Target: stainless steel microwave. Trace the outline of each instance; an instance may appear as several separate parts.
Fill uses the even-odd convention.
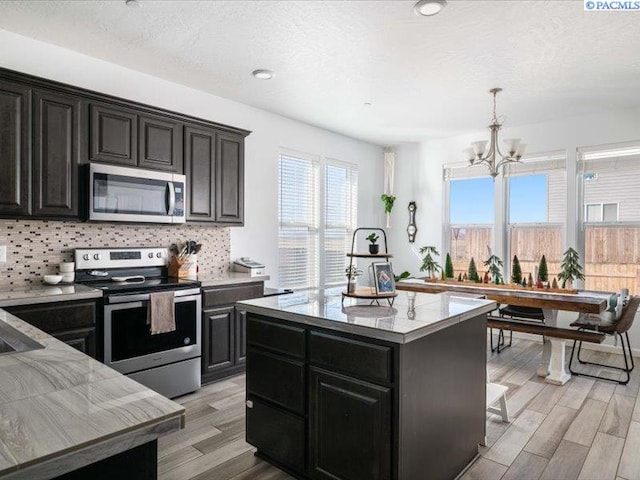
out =
[[[98,221],[146,222],[157,223],[185,223],[185,197],[186,179],[184,175],[111,165],[91,163],[89,169],[88,219]]]

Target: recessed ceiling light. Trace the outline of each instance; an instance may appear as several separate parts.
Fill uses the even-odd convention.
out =
[[[257,78],[265,80],[270,79],[274,76],[274,72],[270,70],[266,69],[257,69],[252,72],[252,75]]]
[[[365,102],[362,104],[366,107],[368,107],[372,106],[372,103],[371,102]]]
[[[129,7],[136,8],[140,7],[140,2],[137,0],[125,0],[125,4]]]
[[[416,15],[425,16],[433,16],[441,12],[447,4],[446,0],[421,0],[416,3],[414,7],[414,11]]]

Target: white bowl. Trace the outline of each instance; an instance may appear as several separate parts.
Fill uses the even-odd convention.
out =
[[[43,279],[45,283],[52,285],[55,285],[61,282],[63,277],[60,275],[44,275]]]
[[[75,267],[75,263],[73,262],[63,262],[59,264],[59,267],[60,273],[70,273],[74,272]]]
[[[73,282],[75,278],[75,274],[74,272],[66,273],[62,273],[61,271],[62,282],[65,283],[73,283]]]

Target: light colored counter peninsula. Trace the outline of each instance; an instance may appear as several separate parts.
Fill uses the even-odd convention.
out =
[[[100,480],[110,478],[157,479],[157,438],[183,427],[185,415],[183,407],[146,388],[10,314],[0,308],[0,348],[0,399],[0,476],[3,480],[26,479],[33,480],[59,478]]]
[[[393,306],[370,306],[354,299],[346,299],[343,308],[340,296],[327,296],[315,292],[237,302],[236,308],[247,312],[247,441],[257,448],[257,454],[300,478],[319,479],[367,478],[373,480],[452,479],[477,455],[485,434],[486,314],[497,306],[493,301],[442,294],[400,292]]]

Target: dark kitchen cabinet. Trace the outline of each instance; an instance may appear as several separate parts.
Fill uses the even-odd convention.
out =
[[[158,170],[182,173],[183,169],[182,124],[179,120],[168,117],[144,114],[135,110],[117,106],[108,106],[100,104],[90,104],[90,116],[89,138],[90,146],[90,160],[94,161]]]
[[[6,310],[19,318],[92,357],[97,358],[96,341],[97,309],[95,300],[82,300],[78,301],[60,302],[10,307],[5,307]]]
[[[234,365],[234,353],[235,337],[234,333],[235,323],[235,308],[232,306],[220,308],[203,310],[203,344],[208,347],[203,350],[202,363],[202,374],[210,374],[218,371],[227,369]]]
[[[26,86],[6,81],[0,79],[0,172],[0,214],[4,216],[22,216],[31,214],[30,176],[31,164],[31,89]]]
[[[242,224],[244,216],[244,138],[238,135],[219,133],[216,139],[215,197],[216,201],[216,210],[215,219],[217,223],[232,224]]]
[[[51,93],[44,91],[36,91],[34,97],[35,116],[33,178],[33,198],[34,202],[33,215],[38,216],[77,217],[79,213],[78,179],[80,159],[80,125],[81,103],[79,97]]]
[[[183,172],[183,168],[182,125],[179,121],[166,117],[143,115],[139,116],[139,156],[138,165],[143,168],[181,173]]]
[[[310,402],[309,407],[310,439],[309,477],[316,479],[346,479],[365,478],[373,480],[389,479],[391,463],[391,389],[352,378],[335,374],[313,367],[310,370]],[[353,458],[345,453],[344,444],[351,445],[358,445],[358,457]]]
[[[253,298],[259,298],[263,296],[264,284],[261,280],[251,283],[236,285],[228,285],[203,288],[202,295],[203,310],[202,315],[202,376],[201,380],[203,384],[244,371],[245,367],[247,351],[246,342],[246,312],[234,306],[235,302]]]
[[[211,222],[215,221],[215,156],[216,150],[215,131],[197,126],[186,126],[184,130],[184,168],[187,179],[188,191],[186,206],[186,221],[204,221]]]
[[[251,132],[240,129],[24,74],[0,68],[0,171],[0,218],[26,217],[46,219],[53,218],[69,219],[85,217],[78,206],[86,200],[86,186],[79,176],[78,163],[95,162],[187,174],[187,221],[204,222],[229,226],[242,226],[244,221],[244,139]]]
[[[361,335],[324,329],[309,315],[299,316],[287,310],[287,319],[263,316],[249,311],[247,315],[246,408],[246,440],[257,448],[257,455],[289,471],[297,478],[320,480],[351,480],[356,479],[389,480],[421,479],[446,480],[454,478],[477,456],[479,443],[483,441],[486,424],[485,398],[486,318],[483,314],[405,343],[394,343],[366,336],[366,328]],[[299,444],[304,441],[304,454],[300,453]],[[299,435],[305,430],[303,441]]]
[[[90,116],[89,127],[89,159],[93,161],[110,163],[135,167],[138,163],[137,150],[138,135],[137,128],[138,116],[135,111],[118,107],[92,103],[89,107]]]

